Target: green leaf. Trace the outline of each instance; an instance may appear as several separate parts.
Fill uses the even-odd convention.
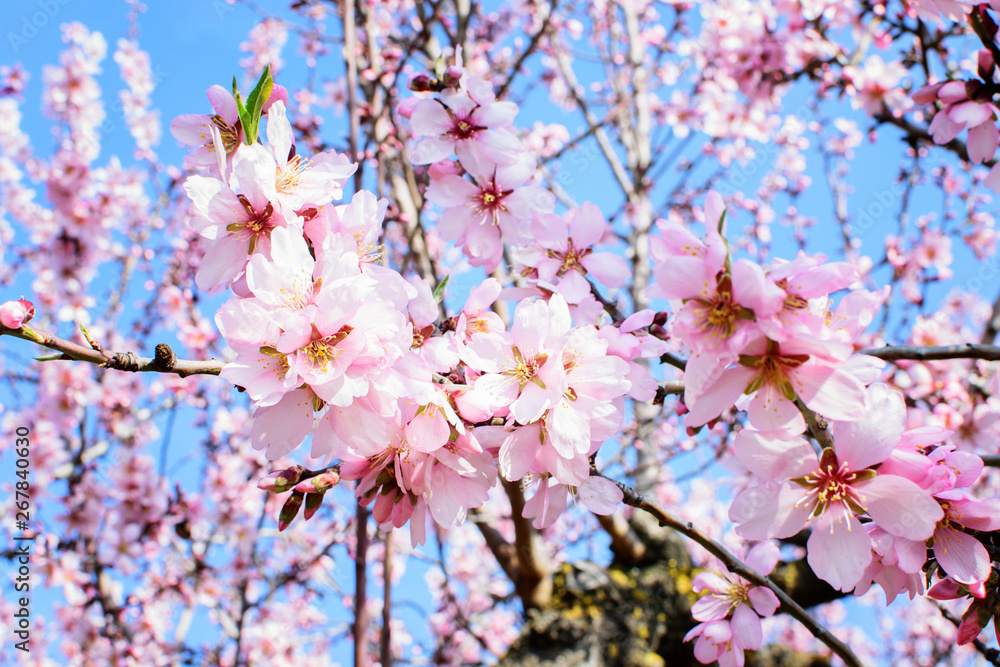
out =
[[[450,276],[446,275],[443,279],[438,285],[435,289],[433,293],[433,297],[436,303],[440,303],[442,300],[444,291],[448,283]]]
[[[247,110],[244,104],[241,96],[239,92],[236,77],[233,77],[233,96],[236,102],[241,122],[245,122],[247,115]]]
[[[269,98],[273,89],[273,79],[270,73],[270,69],[267,65],[256,86],[247,97],[246,108],[249,120],[243,123],[246,144],[253,144],[257,139],[260,121],[264,105]]]
[[[55,354],[57,355],[42,356],[38,357],[34,357],[34,361],[44,362],[48,361],[63,360],[67,358],[62,354]]]

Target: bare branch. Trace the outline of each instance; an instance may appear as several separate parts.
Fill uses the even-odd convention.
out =
[[[92,341],[90,347],[71,342],[41,331],[24,326],[18,329],[10,329],[0,325],[0,336],[6,335],[30,341],[61,353],[61,355],[45,358],[44,361],[55,361],[66,360],[83,361],[111,369],[132,372],[151,372],[175,374],[181,377],[193,375],[218,375],[225,364],[217,359],[203,360],[189,360],[177,359],[169,345],[162,343],[157,346],[154,358],[139,356],[130,351],[122,352],[108,352]]]
[[[883,348],[863,350],[860,353],[890,361],[907,360],[924,361],[958,359],[978,359],[994,361],[1000,360],[1000,346],[967,343],[962,345],[946,346],[888,346]]]

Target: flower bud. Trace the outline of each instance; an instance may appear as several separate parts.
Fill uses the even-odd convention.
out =
[[[273,493],[281,493],[286,491],[297,484],[301,478],[302,474],[305,470],[302,466],[297,465],[284,470],[275,471],[260,479],[257,485],[259,489]]]
[[[4,326],[11,329],[18,329],[29,322],[33,317],[35,313],[35,309],[32,303],[23,299],[4,302],[0,307],[0,322]]]
[[[435,90],[436,80],[426,74],[418,73],[411,76],[408,82],[408,87],[411,91],[418,92],[431,92]]]
[[[445,71],[442,77],[442,83],[448,87],[454,87],[458,86],[463,73],[463,68],[456,66],[449,66]]]
[[[328,470],[312,478],[298,483],[294,488],[295,491],[311,494],[323,493],[337,484],[340,480],[340,475],[338,470]]]
[[[282,507],[279,514],[279,532],[284,530],[289,526],[296,516],[303,503],[304,498],[304,494],[294,490]]]
[[[980,78],[987,83],[993,83],[993,74],[995,66],[994,60],[991,52],[987,49],[981,49],[978,53],[977,64],[978,73]]]
[[[325,493],[310,493],[305,496],[305,501],[304,520],[309,520],[322,504]]]

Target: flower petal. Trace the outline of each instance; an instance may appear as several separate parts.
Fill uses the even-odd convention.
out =
[[[874,478],[855,487],[861,494],[862,503],[876,523],[887,532],[893,535],[913,540],[923,540],[932,536],[937,522],[943,518],[944,513],[939,503],[915,483],[907,479],[891,475],[879,475]]]

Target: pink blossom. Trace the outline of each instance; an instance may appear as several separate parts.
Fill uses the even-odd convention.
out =
[[[473,336],[465,349],[463,360],[483,374],[476,380],[475,387],[491,395],[495,407],[508,407],[511,415],[518,424],[526,424],[536,421],[550,407],[560,401],[567,385],[560,355],[563,339],[570,329],[571,322],[565,300],[558,296],[549,301],[522,301],[515,310],[514,321],[509,335],[488,334]]]
[[[438,228],[443,238],[456,241],[473,266],[484,266],[491,271],[498,265],[504,241],[515,244],[523,243],[531,237],[526,234],[533,216],[552,211],[555,199],[552,193],[538,186],[525,185],[535,170],[535,159],[526,153],[522,159],[508,165],[499,165],[491,162],[482,167],[477,165],[468,169],[472,182],[455,174],[432,179],[426,193],[429,200],[446,208],[439,221]]]
[[[895,542],[902,538],[895,538],[872,522],[864,526],[869,532],[873,553],[873,557],[854,590],[856,597],[866,593],[873,583],[878,583],[886,594],[886,604],[891,604],[898,594],[905,590],[912,601],[916,595],[924,593],[924,578],[921,572],[913,572],[901,570]],[[920,560],[926,555],[925,548]]]
[[[912,540],[925,540],[931,537],[945,513],[935,499],[909,479],[878,472],[875,467],[889,457],[902,435],[906,415],[902,395],[876,383],[869,388],[870,412],[865,419],[850,422],[838,421],[830,426],[835,449],[824,449],[818,463],[805,461],[798,470],[787,471],[792,478],[777,486],[758,486],[744,490],[733,500],[729,517],[740,525],[736,531],[748,540],[791,536],[808,524],[813,528],[807,546],[809,564],[818,576],[840,590],[849,591],[858,583],[873,558],[869,535],[856,517],[866,513],[882,528],[891,535]]]
[[[692,587],[695,592],[709,591],[708,595],[699,598],[692,607],[692,616],[701,623],[686,634],[684,642],[696,638],[695,657],[705,665],[718,659],[720,665],[727,664],[740,665],[744,663],[744,650],[758,650],[764,641],[760,617],[773,615],[780,605],[779,600],[770,589],[753,585],[746,580],[723,569],[720,573],[704,572],[695,576]],[[746,558],[746,564],[761,574],[769,574],[778,562],[779,550],[773,542],[762,542],[751,549]]]
[[[966,529],[987,532],[1000,529],[1000,504],[995,500],[979,500],[960,490],[942,491],[935,495],[944,512],[943,518],[939,520],[931,538],[933,553],[938,564],[953,580],[966,585],[973,585],[987,581],[991,571],[991,557],[979,540],[968,533]],[[897,551],[900,555],[900,566],[908,572],[919,573],[926,557],[926,544],[922,542],[909,542],[901,538],[897,542]]]
[[[185,189],[192,200],[195,213],[191,220],[192,228],[211,242],[196,276],[196,283],[203,289],[210,289],[222,284],[231,283],[241,275],[252,254],[259,253],[270,254],[270,234],[276,227],[293,226],[301,230],[301,220],[292,214],[290,218],[276,203],[269,200],[267,192],[275,192],[276,169],[274,159],[261,144],[242,147],[233,158],[232,188],[221,180],[196,175],[189,177],[185,184]]]
[[[190,165],[198,167],[210,167],[215,165],[218,159],[212,137],[212,127],[218,132],[227,158],[231,158],[243,141],[243,135],[239,120],[239,114],[236,102],[231,92],[219,85],[212,85],[206,93],[215,113],[211,116],[195,114],[182,115],[175,118],[171,123],[171,132],[175,138],[183,144],[198,147],[186,160]]]
[[[738,363],[727,369],[709,354],[696,354],[689,359],[686,370],[685,402],[690,413],[685,417],[687,426],[698,427],[708,422],[734,403],[744,393],[752,395],[748,411],[751,424],[762,430],[787,429],[796,433],[804,430],[805,422],[794,402],[797,396],[811,409],[830,419],[843,420],[859,419],[868,413],[864,385],[842,366],[852,348],[834,341],[819,341],[802,335],[798,338],[779,343],[761,336],[754,339],[742,348]]]
[[[351,162],[347,156],[329,151],[317,154],[307,160],[296,153],[291,126],[287,119],[284,103],[279,100],[272,105],[268,113],[267,128],[268,143],[276,164],[275,190],[267,193],[270,199],[280,203],[285,210],[297,211],[307,204],[319,207],[341,197],[343,184],[357,170],[357,164]]]
[[[810,256],[801,251],[793,261],[777,261],[767,275],[785,294],[781,310],[771,317],[761,318],[758,322],[769,338],[780,341],[787,337],[794,337],[797,332],[807,331],[818,337],[824,337],[825,319],[829,294],[848,287],[858,279],[859,275],[855,267],[845,262],[827,262],[823,255]]]
[[[592,247],[601,241],[607,230],[607,225],[598,207],[587,202],[561,217],[553,214],[537,215],[531,221],[533,233],[532,243],[512,250],[512,257],[533,270],[531,278],[549,283],[572,304],[578,303],[590,294],[591,289],[587,279],[588,274],[605,286],[612,288],[622,288],[632,275],[623,257],[610,252],[594,252]]]
[[[442,91],[439,98],[420,100],[414,107],[409,121],[415,137],[420,137],[412,147],[411,158],[414,164],[429,164],[448,158],[454,152],[465,169],[481,174],[490,171],[494,164],[509,165],[520,160],[523,149],[516,135],[508,130],[518,111],[517,105],[511,102],[497,102],[489,84],[479,77],[462,77],[466,87]]]
[[[661,235],[650,238],[650,255],[654,261],[653,270],[656,283],[648,289],[648,296],[682,300],[682,305],[674,322],[673,334],[696,353],[705,352],[717,358],[735,356],[759,329],[755,319],[773,316],[781,310],[786,294],[766,277],[761,266],[747,260],[730,261],[728,245],[723,236],[725,225],[725,207],[720,195],[713,190],[707,197],[704,212],[707,237],[703,243],[678,223],[657,222]]]

